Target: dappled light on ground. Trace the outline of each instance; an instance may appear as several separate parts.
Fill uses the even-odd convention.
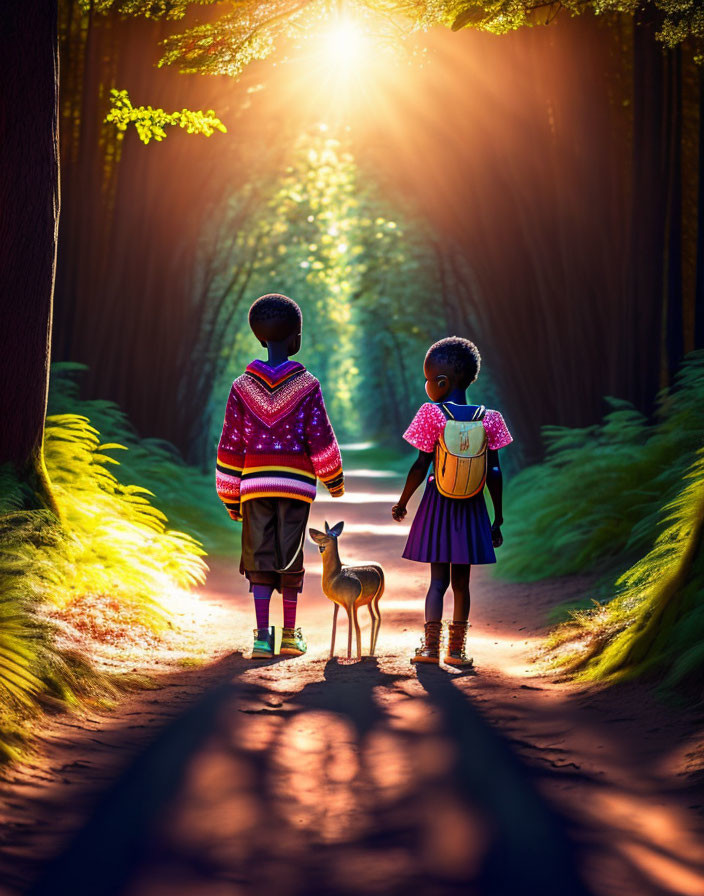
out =
[[[377,503],[384,503],[392,506],[398,499],[398,494],[394,493],[372,492],[363,492],[346,492],[340,499],[334,499],[328,494],[320,493],[315,499],[325,504],[334,502],[340,504],[358,503],[365,504],[376,502]]]
[[[650,798],[634,793],[598,792],[585,808],[596,822],[607,817],[611,826],[619,830],[618,849],[647,879],[674,892],[695,896],[701,895],[704,876],[704,847],[701,839],[691,831],[685,812],[675,807],[656,803]]]
[[[361,469],[345,470],[345,478],[353,480],[357,478],[372,479],[387,479],[396,477],[397,474],[387,470],[381,470],[367,469],[359,468]]]
[[[478,731],[457,741],[453,734],[451,685],[442,670],[432,670],[419,693],[412,674],[389,671],[372,659],[347,668],[333,660],[317,666],[323,680],[309,677],[301,690],[290,691],[296,680],[288,676],[289,690],[280,700],[264,697],[255,686],[224,700],[215,729],[205,734],[202,748],[185,769],[177,792],[164,808],[163,822],[127,892],[133,894],[151,893],[167,868],[172,893],[208,893],[223,880],[281,893],[324,892],[400,893],[410,886],[424,884],[437,893],[450,893],[471,880],[491,887],[516,885],[519,860],[525,893],[557,893],[540,863],[550,863],[558,846],[560,859],[550,875],[575,894],[582,892],[560,827],[526,779],[507,803],[477,783],[476,774],[499,776],[523,775],[500,741],[477,716]],[[519,859],[519,830],[530,819],[541,837],[535,857]],[[495,849],[501,848],[516,870],[496,864]],[[469,762],[480,759],[484,769],[469,772]]]
[[[90,594],[74,599],[61,608],[50,608],[46,613],[46,620],[57,625],[57,643],[60,649],[87,651],[97,669],[116,673],[137,671],[141,672],[202,661],[211,656],[214,643],[212,636],[206,634],[217,630],[225,615],[222,608],[200,598],[200,594],[173,587],[165,590],[161,602],[155,609],[167,622],[155,625],[145,622],[143,608],[104,594]]]

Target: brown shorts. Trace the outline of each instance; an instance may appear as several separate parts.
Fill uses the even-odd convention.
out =
[[[242,504],[242,549],[240,572],[248,578],[251,586],[255,584],[271,585],[280,592],[284,587],[302,590],[304,576],[303,557],[303,546],[310,509],[310,503],[291,498],[263,498],[249,499]]]

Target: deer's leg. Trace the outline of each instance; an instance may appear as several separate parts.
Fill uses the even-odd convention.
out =
[[[347,606],[346,610],[348,618],[348,643],[347,658],[350,659],[351,657],[352,641],[352,611],[351,607]]]
[[[377,642],[381,621],[381,615],[379,607],[380,599],[384,592],[384,576],[383,571],[380,567],[378,570],[379,580],[379,585],[373,598],[369,605],[373,620],[372,624],[371,643],[371,655],[375,655]]]
[[[379,607],[379,597],[376,597],[369,605],[370,612],[372,619],[370,655],[374,655],[376,651],[376,647],[381,618]]]
[[[362,654],[361,645],[361,634],[360,627],[358,619],[358,606],[355,604],[352,609],[354,626],[355,630],[357,651],[357,658],[361,659]]]
[[[338,613],[339,609],[339,605],[335,603],[334,606],[333,622],[332,631],[332,636],[330,652],[330,658],[334,657],[334,652],[336,636],[336,629]]]
[[[374,657],[374,645],[376,625],[376,617],[374,611],[374,602],[372,601],[368,606],[371,622],[370,645],[370,650],[369,655]]]

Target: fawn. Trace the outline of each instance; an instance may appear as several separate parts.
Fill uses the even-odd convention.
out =
[[[323,593],[334,603],[333,625],[330,658],[334,655],[338,611],[340,606],[344,607],[348,616],[348,646],[347,657],[351,658],[352,636],[352,624],[356,632],[357,658],[361,659],[361,637],[357,611],[360,606],[368,605],[371,618],[371,633],[370,656],[374,656],[381,619],[379,608],[379,602],[384,590],[384,572],[379,564],[372,563],[356,566],[343,566],[340,561],[338,547],[338,538],[345,524],[341,521],[331,528],[325,523],[325,533],[309,528],[310,535],[321,551],[323,567],[322,582]]]

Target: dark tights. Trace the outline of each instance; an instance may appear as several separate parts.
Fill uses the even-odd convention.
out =
[[[425,602],[425,622],[440,621],[442,617],[444,596],[448,586],[452,586],[454,601],[453,621],[460,622],[467,621],[470,609],[470,598],[469,583],[471,565],[465,564],[431,563],[431,579]]]

